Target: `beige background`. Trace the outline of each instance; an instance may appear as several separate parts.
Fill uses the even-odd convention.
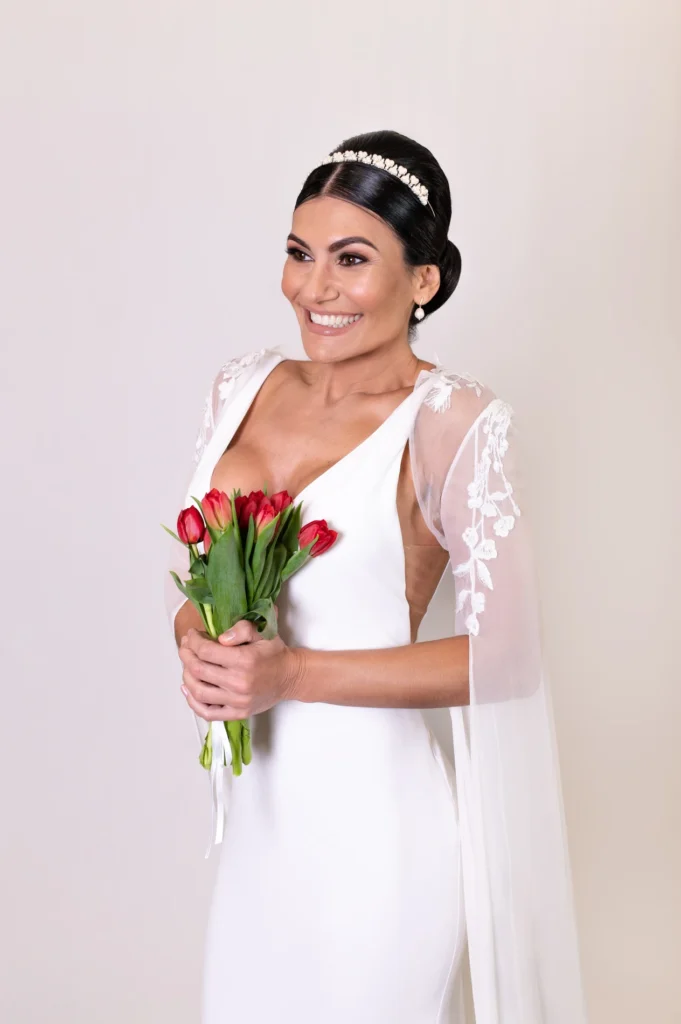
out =
[[[208,792],[161,602],[166,545],[159,521],[170,522],[190,467],[195,433],[207,385],[225,358],[271,343],[301,356],[296,324],[278,288],[292,201],[309,168],[346,135],[387,126],[412,135],[433,149],[451,179],[455,210],[451,235],[463,251],[464,273],[455,298],[422,329],[418,352],[480,376],[515,406],[524,437],[555,704],[588,997],[593,1024],[672,1024],[681,1020],[681,777],[678,751],[681,534],[679,226],[681,10],[677,2],[431,2],[242,4],[179,0],[3,1],[0,37],[0,166],[3,496],[2,877],[0,1017],[9,1024],[132,1024],[197,1022],[203,930],[215,861],[203,861],[210,826]]]

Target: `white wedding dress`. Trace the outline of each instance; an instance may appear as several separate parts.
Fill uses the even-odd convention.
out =
[[[252,720],[253,759],[238,778],[222,770],[224,830],[206,937],[201,1024],[464,1024],[462,977],[467,936],[471,943],[471,969],[477,1024],[582,1024],[583,1012],[564,847],[559,782],[551,747],[551,719],[534,645],[536,624],[529,599],[520,619],[494,608],[489,565],[494,545],[474,518],[487,499],[495,505],[494,531],[499,547],[511,538],[519,510],[502,467],[511,410],[475,379],[438,368],[420,373],[413,391],[367,439],[306,486],[293,500],[303,503],[303,522],[324,517],[339,534],[336,543],[286,582],[278,600],[280,633],[287,644],[325,650],[392,647],[410,643],[409,605],[405,596],[405,557],[395,497],[404,445],[410,441],[413,477],[426,523],[455,560],[461,580],[452,632],[468,632],[471,646],[485,635],[481,625],[486,614],[508,647],[480,644],[480,725],[463,708],[452,708],[457,775],[418,710],[282,702]],[[184,504],[210,490],[212,472],[269,373],[285,357],[276,349],[262,349],[225,364],[213,383],[197,445],[197,463]],[[539,767],[551,775],[538,784],[540,827],[548,831],[548,847],[537,852],[530,807],[507,790],[496,760],[507,746],[511,786]],[[553,925],[547,929],[530,888],[535,869],[550,890]],[[184,598],[171,582],[166,592],[171,624]],[[171,566],[186,579],[186,552],[175,542]],[[529,572],[511,555],[515,581],[531,587]],[[517,745],[534,740],[538,760],[529,763]],[[488,488],[495,468],[508,485],[505,492]],[[525,719],[510,707],[532,705]],[[517,658],[512,672],[499,658]],[[201,740],[208,724],[196,718]]]

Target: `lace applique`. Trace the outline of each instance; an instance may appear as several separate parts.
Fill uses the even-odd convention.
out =
[[[477,588],[478,580],[491,591],[493,587],[492,575],[486,562],[497,557],[496,540],[485,536],[486,520],[491,519],[493,532],[499,537],[506,537],[514,527],[515,519],[521,512],[512,495],[513,488],[503,471],[503,458],[508,449],[507,434],[513,412],[511,406],[500,399],[494,399],[482,415],[486,418],[481,429],[487,437],[482,452],[478,454],[478,431],[475,432],[475,478],[468,486],[468,507],[473,510],[471,525],[463,532],[462,537],[469,550],[470,558],[453,569],[455,577],[468,577],[469,586],[458,593],[457,611],[461,610],[469,599],[471,612],[464,622],[470,634],[479,635],[478,614],[484,611],[486,594]],[[490,470],[498,475],[500,488],[490,491]],[[513,514],[503,505],[509,501]]]
[[[213,404],[213,395],[217,391],[221,404],[225,402],[228,396],[231,384],[243,373],[246,368],[258,362],[269,349],[263,348],[228,360],[220,369],[213,382],[205,401],[203,417],[196,439],[194,461],[198,464],[209,441],[215,426]]]
[[[433,378],[432,384],[423,402],[437,412],[441,412],[449,408],[452,391],[464,386],[475,389],[478,397],[482,394],[483,384],[468,373],[460,373],[451,372],[440,369],[432,370]]]

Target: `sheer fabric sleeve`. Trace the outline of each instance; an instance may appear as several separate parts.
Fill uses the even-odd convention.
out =
[[[556,739],[549,687],[542,655],[538,588],[520,478],[516,425],[512,408],[488,388],[466,375],[439,373],[418,412],[411,439],[412,468],[419,504],[429,527],[449,553],[456,594],[452,614],[453,634],[468,636],[469,672],[469,705],[450,708],[461,836],[465,902],[476,1024],[584,1024],[586,1020]]]
[[[173,636],[176,616],[186,599],[173,580],[170,571],[175,571],[183,582],[189,578],[189,561],[186,547],[168,535],[167,571],[164,580],[164,601],[166,613]],[[212,437],[224,403],[224,368],[223,366],[213,380],[206,397],[195,443],[193,465],[195,469],[207,445]],[[183,486],[182,494],[178,496],[172,520],[165,522],[167,526],[176,531],[178,514],[185,505],[189,480],[186,480]]]
[[[181,509],[192,504],[192,488],[201,482],[196,479],[203,457],[220,423],[244,385],[268,358],[279,359],[283,357],[280,347],[276,346],[249,351],[226,361],[214,376],[205,399],[196,437],[192,467],[182,491],[165,525],[176,531],[176,521]],[[166,613],[173,636],[176,615],[185,602],[184,596],[175,583],[169,571],[175,571],[182,581],[189,579],[189,563],[187,549],[179,542],[168,536],[167,570],[164,581],[164,602]],[[200,498],[204,495],[196,493],[196,497]],[[203,477],[210,479],[207,473]]]

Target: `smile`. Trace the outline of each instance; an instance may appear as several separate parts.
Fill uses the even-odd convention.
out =
[[[361,318],[362,314],[321,314],[308,310],[306,311],[311,322],[320,326],[335,328],[342,328],[356,322]]]

